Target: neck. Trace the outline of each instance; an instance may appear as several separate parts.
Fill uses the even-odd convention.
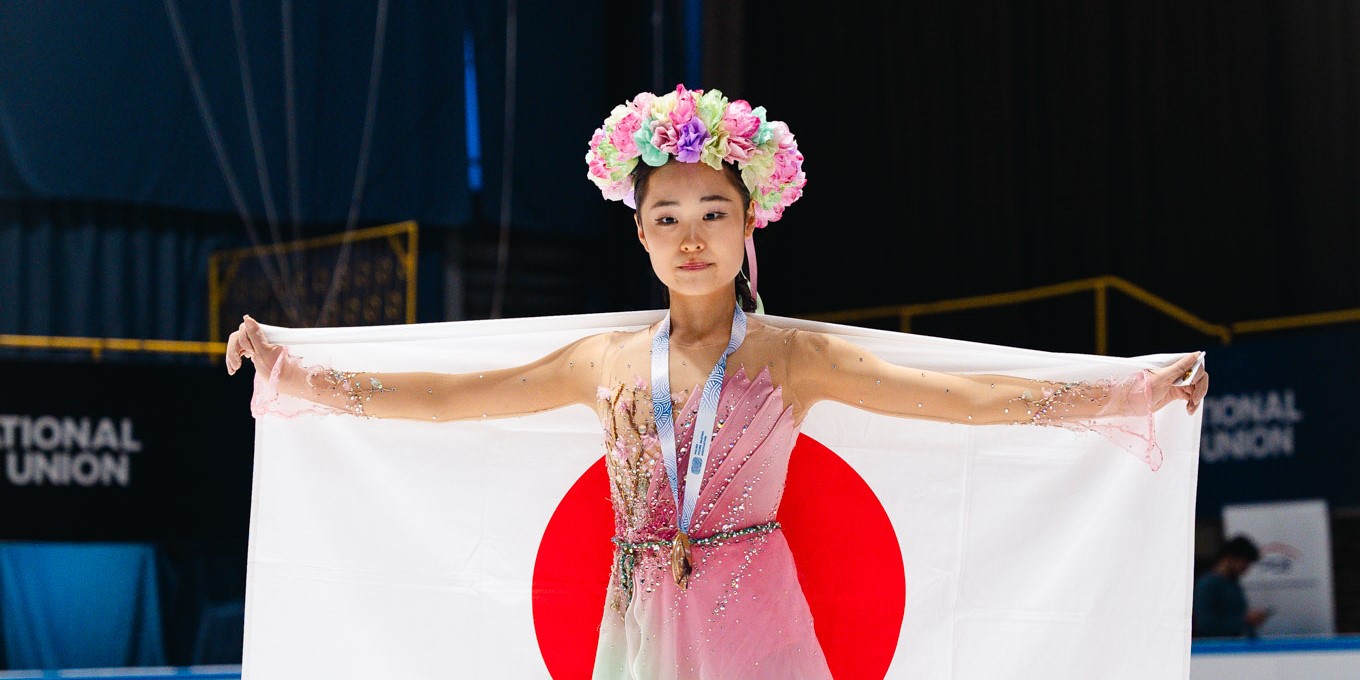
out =
[[[731,286],[708,295],[700,296],[685,296],[672,293],[670,308],[672,341],[682,345],[720,344],[726,342],[731,336],[733,313],[736,303],[735,292]]]

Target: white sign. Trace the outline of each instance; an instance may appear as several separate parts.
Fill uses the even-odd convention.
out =
[[[1269,608],[1274,612],[1258,631],[1262,636],[1290,634],[1331,634],[1335,632],[1331,550],[1328,508],[1325,500],[1302,501],[1225,506],[1223,512],[1225,534],[1230,537],[1242,534],[1248,536],[1260,548],[1261,558],[1241,579],[1250,608]]]

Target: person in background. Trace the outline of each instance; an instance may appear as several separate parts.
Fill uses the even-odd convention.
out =
[[[1221,548],[1214,567],[1199,578],[1194,586],[1192,628],[1194,637],[1253,637],[1269,615],[1269,611],[1264,609],[1249,609],[1245,592],[1240,583],[1240,579],[1260,557],[1259,549],[1249,537],[1239,535],[1226,542]]]

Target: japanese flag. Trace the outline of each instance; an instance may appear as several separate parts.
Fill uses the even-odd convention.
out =
[[[1188,677],[1193,524],[1200,419],[1174,404],[1155,416],[1165,463],[1157,472],[1100,435],[1033,426],[972,426],[884,416],[822,402],[809,412],[793,455],[780,514],[828,662],[836,677],[999,679],[1180,679]],[[589,677],[610,565],[612,521],[598,417],[586,407],[576,406],[524,417],[440,423],[333,416],[263,417],[257,421],[247,592],[244,673],[249,680]],[[587,334],[648,326],[662,311],[401,326],[302,330],[266,327],[270,341],[289,345],[294,356],[348,370],[468,372],[523,364]],[[1068,380],[1110,377],[1172,362],[1171,354],[1128,359],[1043,352],[765,316],[767,323],[840,335],[889,361],[926,370]]]

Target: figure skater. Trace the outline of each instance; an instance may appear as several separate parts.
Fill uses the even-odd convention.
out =
[[[1015,424],[1068,427],[1123,438],[1136,437],[1140,455],[1154,471],[1162,460],[1151,427],[1153,413],[1177,399],[1193,414],[1207,393],[1208,379],[1192,353],[1164,368],[1099,381],[1058,383],[1000,375],[960,375],[922,371],[886,362],[844,339],[776,326],[755,314],[759,300],[752,237],[800,197],[804,185],[803,158],[787,126],[744,101],[682,86],[660,97],[646,92],[615,108],[589,142],[588,175],[608,198],[632,206],[636,235],[670,297],[666,318],[644,329],[587,336],[526,365],[464,374],[351,372],[300,364],[283,345],[272,344],[249,315],[228,340],[225,363],[232,374],[249,358],[257,374],[256,413],[266,412],[279,393],[307,399],[322,410],[368,417],[441,421],[516,416],[577,404],[593,406],[601,420],[615,523],[614,558],[595,662],[595,678],[830,678],[789,548],[776,518],[791,450],[808,409],[826,399],[882,414],[974,425]],[[748,253],[750,278],[740,271]]]

